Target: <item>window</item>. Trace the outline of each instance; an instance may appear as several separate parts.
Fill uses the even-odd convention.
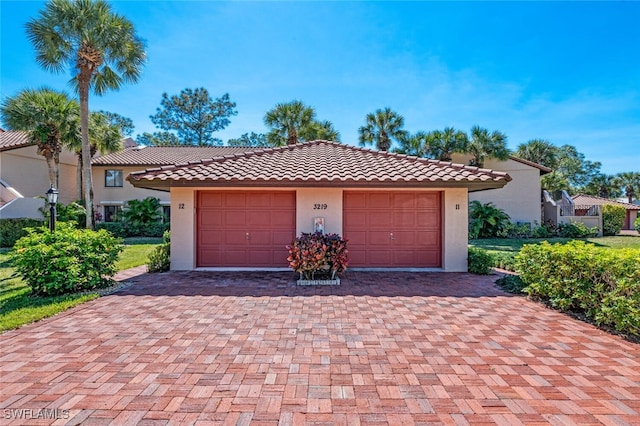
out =
[[[162,221],[165,223],[169,223],[170,221],[170,206],[162,206],[162,214],[163,216]]]
[[[105,170],[105,187],[123,187],[123,170]]]
[[[104,207],[104,221],[107,222],[116,222],[120,221],[121,217],[122,207],[118,205],[107,205],[105,206]]]

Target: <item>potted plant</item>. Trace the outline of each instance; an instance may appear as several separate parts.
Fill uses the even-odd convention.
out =
[[[340,281],[337,274],[346,270],[348,263],[347,241],[337,234],[324,234],[318,232],[314,233],[303,233],[288,246],[289,254],[287,259],[291,268],[299,274],[298,285],[338,285]]]

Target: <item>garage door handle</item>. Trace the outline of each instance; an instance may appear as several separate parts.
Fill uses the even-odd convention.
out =
[[[395,240],[395,237],[393,233],[390,233],[390,240]]]
[[[246,241],[247,240],[250,240],[251,238],[250,234],[248,231],[245,236]]]

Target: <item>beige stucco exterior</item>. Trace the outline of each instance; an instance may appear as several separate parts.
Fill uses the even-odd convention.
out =
[[[168,205],[170,198],[169,192],[165,191],[153,190],[138,188],[134,187],[126,178],[131,172],[137,171],[145,169],[145,166],[126,167],[120,166],[114,166],[92,165],[92,173],[94,197],[94,203],[97,211],[103,214],[103,207],[106,205],[123,205],[126,201],[134,199],[143,199],[147,197],[154,197],[160,199],[161,203]],[[123,187],[105,187],[105,174],[106,170],[122,170],[123,174]]]
[[[171,188],[171,270],[192,270],[196,268],[196,243],[195,239],[196,227],[196,191],[217,190],[225,190],[225,188],[197,187]],[[467,235],[468,229],[467,222],[468,204],[466,188],[431,188],[424,191],[443,191],[443,230],[442,234],[443,260],[442,270],[449,272],[467,272]],[[246,190],[273,190],[296,191],[296,234],[313,231],[313,218],[318,217],[325,217],[325,232],[343,234],[342,213],[343,192],[349,189],[335,188],[269,188],[246,188]],[[315,204],[326,204],[328,208],[321,210],[313,209]],[[238,190],[238,188],[228,188],[228,190]],[[389,191],[389,187],[381,190]],[[415,191],[415,188],[405,190]]]
[[[50,185],[47,164],[45,158],[37,153],[37,147],[33,145],[0,152],[0,178],[24,197],[27,198],[44,196]],[[76,157],[74,153],[65,150],[60,154],[59,177],[59,201],[66,204],[75,200],[76,175]]]
[[[503,161],[488,158],[484,163],[484,168],[508,173],[512,180],[502,188],[469,193],[469,201],[478,201],[482,203],[492,202],[497,207],[504,210],[510,217],[512,222],[518,222],[534,224],[534,222],[542,223],[541,184],[540,169],[511,159]],[[455,154],[453,159],[455,163],[468,164],[470,156],[459,154]]]

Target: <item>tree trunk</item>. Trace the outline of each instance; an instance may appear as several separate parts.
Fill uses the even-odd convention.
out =
[[[48,169],[48,173],[50,184],[53,187],[57,189],[58,188],[57,183],[55,165],[54,160],[52,156],[48,154],[49,155],[45,155],[45,157]]]
[[[93,211],[91,163],[91,149],[89,141],[88,126],[88,122],[89,110],[88,105],[90,74],[90,70],[82,69],[78,77],[80,102],[82,154],[82,176],[86,214],[86,229],[93,229]]]
[[[81,153],[77,153],[77,157],[76,178],[76,200],[84,200],[83,194],[82,183],[82,158]]]
[[[54,164],[55,184],[55,188],[59,189],[60,191],[59,180],[59,174],[60,154],[58,151],[54,156],[53,161],[54,159]]]

